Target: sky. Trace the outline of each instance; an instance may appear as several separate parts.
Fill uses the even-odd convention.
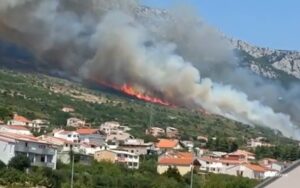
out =
[[[300,51],[300,0],[180,0],[140,0],[142,4],[153,7],[160,8],[167,8],[174,6],[175,2],[179,2],[183,4],[191,5],[206,22],[227,35],[234,38],[243,40],[252,44],[264,47],[268,47],[277,49],[292,50],[296,50]]]

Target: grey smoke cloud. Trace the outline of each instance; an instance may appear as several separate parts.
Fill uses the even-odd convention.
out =
[[[136,1],[131,0],[123,1],[116,1],[92,0],[88,1],[72,0],[51,0],[46,1],[32,0],[21,3],[9,3],[9,0],[1,0],[0,5],[0,35],[20,44],[29,46],[35,54],[48,63],[78,75],[84,79],[91,79],[118,85],[129,84],[147,94],[157,96],[174,103],[196,109],[202,107],[208,111],[228,117],[245,123],[262,125],[277,129],[287,136],[300,138],[300,132],[296,129],[288,115],[281,113],[277,113],[271,108],[262,104],[254,96],[250,101],[249,96],[232,87],[240,85],[234,83],[230,87],[232,77],[222,80],[223,76],[240,73],[234,69],[233,55],[226,41],[221,37],[219,33],[192,14],[187,14],[183,18],[174,13],[172,21],[163,21],[158,23],[159,27],[154,30],[151,24],[145,23],[136,18],[134,12],[138,5]],[[205,77],[200,75],[200,71],[204,72]]]

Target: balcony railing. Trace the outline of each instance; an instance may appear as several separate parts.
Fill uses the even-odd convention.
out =
[[[53,169],[54,167],[54,163],[46,162],[48,163],[44,162],[32,162],[31,165],[34,166],[46,167],[51,168]]]
[[[32,147],[28,146],[28,147],[21,145],[16,145],[15,147],[15,151],[19,152],[30,153],[40,154],[49,155],[53,155],[55,154],[55,150],[51,148],[44,148]]]

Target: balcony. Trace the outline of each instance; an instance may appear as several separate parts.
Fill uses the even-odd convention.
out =
[[[47,162],[49,163],[43,162],[32,162],[31,165],[32,166],[46,167],[54,169],[54,163]]]
[[[37,154],[50,155],[55,155],[55,149],[49,148],[41,148],[29,146],[26,147],[25,145],[17,145],[15,146],[15,150],[16,152],[31,153]]]

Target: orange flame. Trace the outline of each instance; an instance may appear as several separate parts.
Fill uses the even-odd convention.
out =
[[[171,106],[171,104],[170,103],[158,98],[149,96],[141,93],[141,92],[138,91],[134,89],[134,88],[127,84],[125,84],[119,89],[122,91],[127,94],[131,96],[133,96],[139,99],[150,102],[159,104],[167,106]]]

